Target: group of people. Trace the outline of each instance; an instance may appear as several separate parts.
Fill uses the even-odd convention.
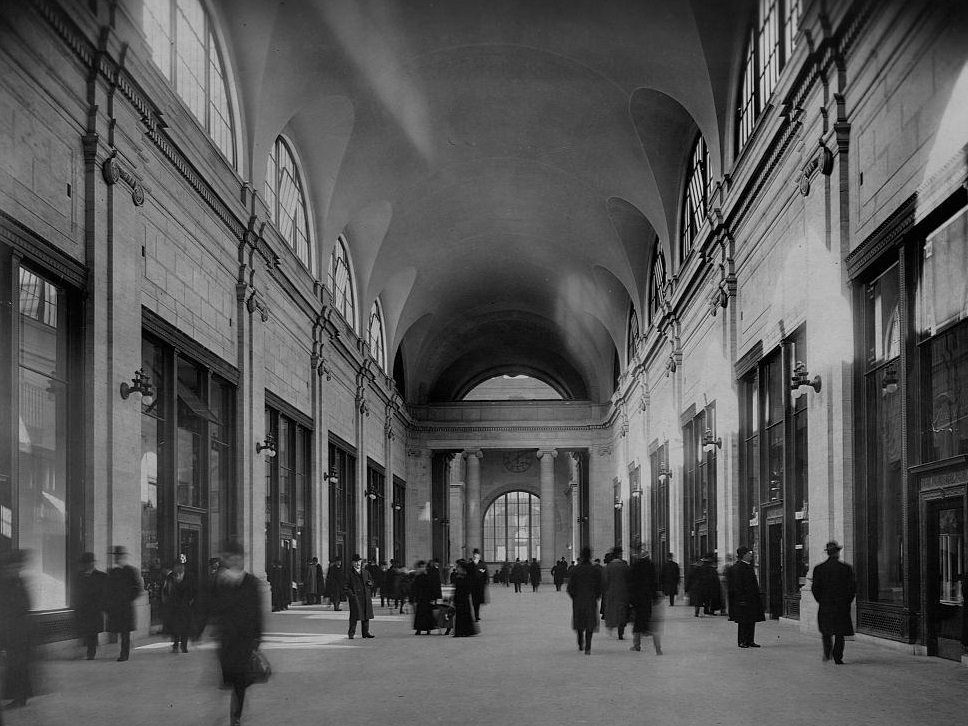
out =
[[[513,586],[514,592],[520,593],[524,585],[530,584],[533,592],[537,592],[541,583],[541,569],[540,564],[535,557],[529,562],[526,557],[523,563],[520,558],[516,558],[514,562],[504,561],[500,567],[495,570],[493,577],[495,584],[502,583],[506,587]]]

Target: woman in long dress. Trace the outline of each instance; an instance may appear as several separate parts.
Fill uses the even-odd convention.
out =
[[[475,636],[478,632],[474,619],[470,600],[472,585],[468,572],[468,563],[462,559],[457,561],[454,572],[454,602],[455,612],[454,637],[468,637]]]
[[[413,626],[416,636],[425,630],[428,636],[431,630],[436,628],[436,621],[433,615],[431,603],[434,593],[430,578],[426,569],[426,561],[421,560],[416,563],[415,570],[415,576],[412,583],[410,594],[415,606]]]

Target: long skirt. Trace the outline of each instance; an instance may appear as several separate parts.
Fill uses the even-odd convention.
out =
[[[470,603],[467,597],[455,599],[455,614],[454,637],[468,637],[477,635],[478,631],[474,619]]]
[[[428,631],[437,628],[430,601],[421,599],[416,602],[413,625],[414,631]]]

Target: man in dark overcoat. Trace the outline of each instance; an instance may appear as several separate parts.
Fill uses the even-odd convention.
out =
[[[649,556],[645,555],[635,559],[628,569],[627,580],[629,603],[633,612],[632,622],[633,626],[633,644],[629,650],[641,651],[641,639],[643,635],[653,635],[655,654],[662,655],[659,629],[658,631],[657,620],[654,616],[654,606],[660,597],[656,569]]]
[[[511,568],[510,577],[511,581],[514,586],[514,592],[519,593],[521,592],[521,584],[527,580],[527,570],[525,565],[521,563],[520,558],[516,558],[515,562]]]
[[[104,621],[103,612],[105,605],[107,586],[107,574],[95,568],[95,555],[88,551],[80,556],[80,570],[75,576],[71,594],[76,632],[86,650],[86,659],[91,660],[95,658],[98,641],[98,636],[104,629]]]
[[[303,577],[303,582],[304,602],[308,605],[319,604],[321,601],[321,596],[324,586],[324,578],[322,568],[318,561],[318,558],[314,556],[307,565]]]
[[[752,564],[753,554],[749,547],[742,546],[737,549],[738,562],[730,569],[728,586],[729,618],[738,624],[738,648],[760,648],[754,641],[755,635],[755,623],[765,621],[765,616],[759,584]]]
[[[345,575],[341,558],[338,558],[331,562],[325,577],[325,587],[327,595],[331,602],[334,611],[339,611],[341,602],[344,597]]]
[[[354,555],[351,568],[346,575],[345,590],[349,606],[349,623],[348,636],[351,640],[355,634],[357,621],[361,622],[362,638],[375,638],[369,631],[369,621],[373,618],[372,597],[373,581],[369,571],[363,568],[361,559],[359,555]]]
[[[678,588],[681,576],[681,571],[679,565],[675,562],[673,553],[668,553],[666,561],[662,566],[661,575],[662,589],[664,594],[669,597],[669,605],[674,606],[675,602],[675,598],[678,593]]]
[[[471,560],[467,565],[467,572],[470,577],[471,593],[471,601],[475,622],[480,621],[480,607],[486,600],[486,590],[489,580],[489,575],[487,565],[483,560],[479,549],[474,548]]]
[[[128,552],[124,546],[114,546],[111,551],[115,564],[108,572],[107,605],[107,632],[120,634],[121,648],[117,661],[128,661],[130,653],[130,632],[136,629],[134,607],[134,602],[142,593],[142,584],[137,570],[127,563]]]
[[[533,558],[528,568],[529,570],[529,578],[534,592],[537,592],[541,582],[541,573],[540,564],[538,563],[537,558]]]
[[[618,639],[623,640],[628,617],[628,610],[629,602],[627,584],[628,564],[622,557],[623,552],[621,547],[615,547],[604,570],[603,579],[603,589],[604,595],[602,608],[606,626],[610,630],[614,628],[618,628]]]
[[[432,601],[436,602],[442,599],[442,584],[440,563],[437,559],[433,559],[427,564],[426,571],[429,579],[431,590]]]
[[[572,600],[572,627],[576,632],[579,651],[584,651],[586,655],[590,654],[593,633],[599,630],[599,611],[598,602],[602,593],[602,578],[600,569],[590,562],[591,549],[585,546],[581,551],[578,564],[574,567],[568,581],[567,591]]]
[[[569,567],[567,562],[563,556],[556,563],[553,567],[551,572],[556,591],[560,591],[561,587],[565,580]]]
[[[856,593],[856,584],[852,567],[840,561],[841,546],[835,541],[830,541],[824,546],[829,559],[814,567],[812,582],[812,593],[819,605],[818,614],[818,625],[822,636],[823,652],[823,661],[829,661],[832,654],[835,664],[843,664],[844,637],[854,634],[851,613],[851,606]]]

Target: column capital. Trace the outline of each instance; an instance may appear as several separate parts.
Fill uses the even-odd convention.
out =
[[[537,457],[540,461],[546,454],[552,459],[556,458],[558,453],[557,449],[539,449],[536,454]]]
[[[475,458],[479,460],[483,458],[483,451],[479,449],[474,450],[465,450],[462,454],[463,458],[468,459]]]

